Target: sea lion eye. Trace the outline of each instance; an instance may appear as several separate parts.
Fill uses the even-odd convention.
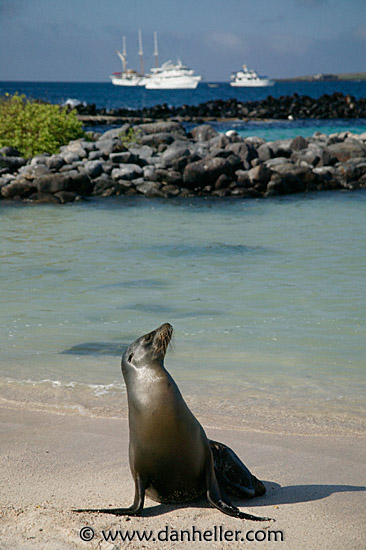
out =
[[[128,362],[131,363],[133,357],[133,353],[131,353],[128,358]]]
[[[146,336],[145,337],[145,343],[150,343],[153,337],[152,333],[151,333]]]

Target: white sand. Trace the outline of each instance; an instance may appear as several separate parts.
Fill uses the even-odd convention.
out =
[[[347,550],[365,548],[365,483],[365,440],[358,436],[279,435],[257,431],[206,428],[207,435],[231,446],[256,476],[265,481],[268,494],[254,500],[234,503],[251,513],[273,517],[275,522],[251,522],[231,518],[210,507],[204,500],[184,506],[163,506],[146,499],[145,508],[141,517],[131,518],[93,513],[73,514],[72,507],[120,507],[132,505],[134,490],[128,464],[128,427],[126,419],[94,418],[71,416],[3,406],[0,411],[2,421],[0,429],[0,470],[1,500],[0,549],[41,550],[143,548],[246,548],[318,549]],[[106,542],[102,536],[102,530],[152,531],[155,538],[164,538],[167,530],[174,539],[174,529],[191,531],[196,528],[195,542],[156,541]],[[237,542],[200,540],[197,529],[209,539],[216,526],[217,536],[225,531],[229,540],[231,531],[242,530]],[[80,528],[90,525],[95,533],[93,541],[85,542],[79,538]],[[268,531],[277,531],[277,541],[248,542],[254,535],[255,530],[259,539],[276,537]]]

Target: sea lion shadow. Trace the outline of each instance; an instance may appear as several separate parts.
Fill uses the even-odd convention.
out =
[[[303,485],[281,486],[278,484],[273,482],[265,481],[264,483],[267,489],[266,493],[263,497],[252,499],[250,502],[257,506],[263,506],[285,504],[290,504],[320,500],[326,498],[335,493],[348,492],[355,492],[366,491],[366,486],[338,485],[325,485],[315,484]]]
[[[140,517],[154,517],[169,513],[175,511],[179,509],[204,508],[212,508],[204,495],[197,500],[183,503],[161,504],[157,504],[150,507],[146,507],[141,511]]]
[[[306,485],[281,486],[274,482],[264,481],[267,491],[264,496],[248,499],[229,498],[237,506],[246,508],[287,504],[294,504],[304,502],[309,502],[324,499],[335,493],[348,492],[357,492],[366,491],[366,487],[362,486],[342,485],[318,485],[314,484]],[[173,511],[178,509],[191,508],[212,508],[204,496],[194,502],[167,504],[158,504],[143,509],[141,513],[141,517],[156,517]]]

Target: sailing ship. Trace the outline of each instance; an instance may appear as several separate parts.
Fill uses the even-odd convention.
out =
[[[140,69],[140,73],[139,73],[133,69],[127,69],[127,61],[126,38],[127,37],[123,36],[123,48],[122,53],[117,50],[116,53],[120,58],[122,62],[122,71],[120,72],[113,73],[110,77],[112,81],[112,84],[122,86],[144,86],[145,84],[146,77],[144,73],[143,55],[141,30],[138,31],[139,45]]]
[[[151,69],[150,74],[144,74],[143,52],[142,45],[141,31],[139,31],[139,45],[140,67],[140,73],[127,69],[127,63],[126,44],[125,37],[123,37],[123,53],[116,51],[122,61],[123,68],[122,72],[111,74],[112,84],[124,86],[145,86],[145,88],[150,90],[169,89],[195,89],[203,77],[195,75],[193,70],[183,64],[180,60],[175,64],[169,61],[159,66],[158,55],[158,50],[157,33],[154,31],[154,49],[155,67]]]

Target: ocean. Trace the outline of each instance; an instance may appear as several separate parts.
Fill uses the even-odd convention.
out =
[[[0,225],[2,238],[1,267],[2,306],[0,316],[0,381],[2,402],[72,414],[117,416],[126,414],[126,397],[120,369],[120,356],[130,341],[168,321],[176,330],[173,344],[165,362],[195,413],[212,420],[219,409],[222,423],[237,427],[258,425],[258,429],[280,430],[284,421],[293,423],[294,430],[324,430],[360,432],[364,402],[365,318],[365,191],[346,192],[330,192],[260,200],[204,199],[165,200],[124,197],[91,200],[66,206],[13,204],[1,207]]]
[[[282,432],[284,426],[296,433],[362,433],[365,389],[365,313],[366,309],[365,260],[366,233],[365,222],[366,193],[337,191],[258,200],[222,199],[150,199],[134,197],[113,197],[60,206],[0,203],[2,309],[0,315],[0,403],[27,408],[93,416],[125,416],[127,411],[126,393],[120,370],[120,356],[130,341],[168,321],[174,326],[174,340],[166,359],[166,366],[176,380],[193,412],[206,424]],[[124,92],[109,84],[52,84],[2,83],[0,93],[16,91],[56,102],[72,97],[106,106],[117,106]],[[293,128],[289,120],[276,123],[254,123],[238,130],[268,136],[290,135]],[[323,121],[329,132],[353,126],[363,132],[363,121]],[[342,92],[365,95],[365,83],[344,83]],[[320,121],[303,121],[302,132],[312,132],[324,127]],[[196,92],[200,99],[221,89],[200,85]],[[290,84],[276,84],[271,95],[292,93]],[[315,83],[319,96],[331,83]],[[293,91],[314,90],[307,82]],[[184,102],[191,96],[185,91]]]

